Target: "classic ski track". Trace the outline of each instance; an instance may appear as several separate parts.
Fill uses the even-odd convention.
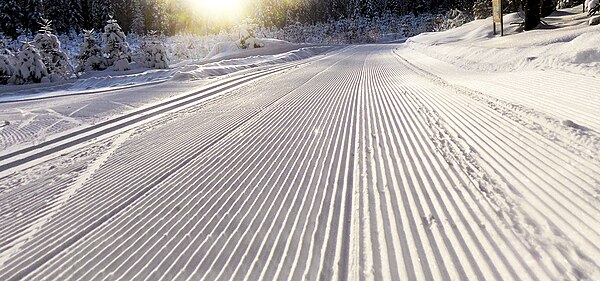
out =
[[[129,200],[130,202],[135,201],[135,197],[134,195],[133,200],[131,199]],[[118,213],[118,210],[116,210],[116,212],[115,211],[114,209],[112,213],[117,213]],[[83,203],[79,204],[81,205],[85,204]],[[92,228],[94,227],[96,226],[92,226]],[[125,171],[120,171],[123,172]],[[146,190],[148,190],[147,188]],[[143,195],[143,192],[142,193]]]
[[[218,94],[265,77],[285,70],[292,69],[297,66],[318,60],[320,58],[312,58],[298,62],[287,63],[246,75],[208,85],[200,90],[185,94],[161,103],[155,104],[123,115],[55,138],[38,144],[11,152],[5,155],[0,155],[0,172],[5,172],[13,170],[19,166],[43,157],[59,153],[64,150],[71,148],[80,143],[106,135],[118,130],[122,130],[127,127],[133,127],[146,120],[159,115],[183,108],[192,103],[218,95]]]
[[[351,47],[301,68],[292,69],[284,75],[272,76],[226,95],[153,122],[122,144],[54,215],[7,263],[0,267],[0,280],[317,280],[569,280],[598,278],[600,206],[594,196],[600,174],[594,160],[581,156],[465,92],[398,58],[389,45]],[[48,188],[25,200],[33,204],[56,192]],[[24,207],[18,196],[28,187],[0,198]],[[69,188],[69,179],[50,184],[58,190]],[[12,225],[26,224],[29,218],[8,218]],[[15,232],[0,230],[0,238],[19,235]],[[530,115],[520,112],[519,117],[527,121]]]
[[[497,167],[499,175],[504,175],[504,180],[510,180],[522,187],[514,197],[522,197],[519,207],[526,208],[528,214],[520,214],[522,222],[516,224],[531,228],[524,233],[534,252],[546,252],[553,264],[546,265],[549,270],[555,270],[551,276],[563,276],[575,279],[592,278],[581,274],[589,271],[596,277],[599,273],[597,261],[600,256],[600,246],[595,243],[600,238],[599,207],[591,189],[596,184],[599,173],[596,164],[570,153],[567,149],[556,145],[533,131],[517,131],[509,129],[514,127],[514,120],[502,115],[490,114],[495,112],[484,104],[474,104],[467,100],[473,97],[462,97],[455,95],[420,95],[428,107],[437,109],[440,113],[444,112],[451,122],[451,127],[460,131],[468,143],[476,143],[478,147],[483,147],[481,154],[488,167]],[[433,75],[413,65],[402,59],[402,63],[406,64],[417,73],[425,74],[425,79],[431,79]],[[566,163],[580,163],[579,176],[571,169],[560,168]],[[469,108],[463,111],[455,110],[451,111],[447,108],[469,103]],[[441,88],[453,88],[453,86],[441,80]],[[460,89],[450,89],[461,94]],[[575,245],[571,240],[577,240],[579,245]],[[524,147],[523,142],[527,142],[528,147]],[[500,144],[498,140],[505,140]]]
[[[600,127],[597,116],[597,112],[600,107],[600,103],[585,94],[587,92],[593,92],[593,90],[578,89],[577,94],[554,94],[543,93],[548,98],[541,98],[536,95],[522,93],[527,91],[531,84],[550,84],[559,88],[564,82],[559,82],[537,75],[533,75],[532,81],[524,82],[517,79],[510,84],[498,81],[488,83],[490,94],[486,94],[461,86],[450,84],[440,77],[419,67],[405,59],[395,49],[394,53],[417,72],[422,74],[440,85],[447,86],[462,94],[467,95],[473,99],[487,104],[492,109],[520,124],[529,128],[573,153],[578,154],[600,165],[600,131],[591,130],[587,128],[571,128],[556,117],[543,112],[550,112],[554,115],[569,116],[575,116],[586,123]],[[558,80],[570,80],[561,76],[565,75],[573,76],[571,80],[576,82],[576,75],[560,73]],[[524,104],[535,104],[538,109],[525,106]],[[496,97],[497,96],[513,101],[506,101]]]

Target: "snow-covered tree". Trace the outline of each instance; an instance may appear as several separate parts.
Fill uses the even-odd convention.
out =
[[[20,33],[24,33],[28,32],[30,33],[34,33],[38,30],[39,26],[38,20],[43,17],[44,7],[42,0],[17,0],[23,12],[23,15],[21,19],[21,24],[23,28]]]
[[[56,31],[60,33],[65,33],[71,30],[74,30],[78,32],[82,30],[84,24],[81,0],[44,0],[45,17],[51,20]]]
[[[8,56],[0,54],[0,84],[5,84],[8,82],[9,78],[13,76],[14,72],[14,68],[10,62],[10,60]]]
[[[143,6],[143,2],[139,0],[135,0],[133,1],[132,2],[132,9],[133,7],[132,16],[132,21],[130,26],[130,30],[135,33],[139,34],[143,34],[145,32],[146,28],[144,19]]]
[[[90,0],[89,4],[90,16],[92,20],[92,27],[95,29],[101,29],[104,27],[105,23],[109,16],[113,14],[113,6],[111,0]]]
[[[5,47],[3,40],[0,39],[0,84],[5,84],[8,82],[9,78],[13,76],[14,72],[13,59],[13,54],[7,49]]]
[[[144,55],[144,64],[146,67],[162,69],[168,68],[168,63],[167,54],[164,43],[156,33],[155,31],[151,31],[148,35],[144,37],[141,45]]]
[[[0,3],[0,33],[4,33],[4,34],[9,36],[14,37],[18,35],[18,30],[23,28],[21,21],[24,12],[19,4],[17,0],[2,0]]]
[[[112,66],[114,70],[128,70],[131,59],[131,55],[128,44],[126,41],[126,36],[117,22],[111,15],[110,18],[107,22],[107,24],[104,28],[104,32],[102,38],[104,45],[104,54],[107,60],[107,66]]]
[[[252,48],[259,48],[265,46],[260,40],[255,37],[255,31],[258,25],[251,23],[250,19],[246,19],[239,27],[239,37],[238,46],[243,49]]]
[[[597,9],[600,4],[600,1],[598,0],[586,0],[584,4],[585,5],[586,11],[588,11],[590,15],[594,14],[594,10]]]
[[[476,20],[477,19],[484,19],[491,16],[492,14],[492,1],[486,0],[475,0],[473,8],[473,14]]]
[[[101,70],[106,69],[106,60],[102,54],[102,50],[99,45],[99,44],[94,35],[93,29],[91,30],[84,30],[84,40],[80,46],[80,52],[77,57],[78,63],[77,72],[82,72],[94,70]]]
[[[147,0],[143,2],[146,3],[143,10],[144,14],[144,18],[145,26],[147,30],[154,30],[160,33],[162,33],[166,31],[168,21],[167,18],[167,1],[163,0]],[[186,12],[191,13],[191,10]],[[178,1],[172,1],[175,2],[180,2]],[[173,14],[169,16],[174,16]]]
[[[73,73],[72,67],[69,63],[69,59],[65,52],[60,49],[61,44],[57,36],[52,33],[52,26],[51,28],[52,21],[46,19],[42,19],[42,27],[38,34],[34,38],[34,44],[39,51],[47,70],[50,81],[55,81],[69,78]]]
[[[34,82],[37,83],[41,82],[48,74],[46,67],[39,52],[30,42],[26,41],[23,44],[21,51],[17,55],[17,61],[15,67],[15,71],[13,75],[9,81],[16,84],[22,84]]]
[[[557,9],[560,9],[572,7],[576,5],[581,4],[581,1],[573,0],[558,0],[557,3]]]

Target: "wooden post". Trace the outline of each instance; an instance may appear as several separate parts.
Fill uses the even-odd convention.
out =
[[[497,33],[496,23],[500,23],[501,35],[502,36],[504,35],[503,28],[502,4],[502,0],[492,0],[493,13],[494,31],[494,35],[498,34]]]

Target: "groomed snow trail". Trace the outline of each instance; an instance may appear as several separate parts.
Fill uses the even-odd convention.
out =
[[[578,153],[580,145],[549,138],[549,132],[563,133],[559,127],[536,127],[540,115],[523,113],[499,95],[456,85],[411,62],[410,54],[394,52],[395,45],[367,45],[348,48],[324,58],[272,76],[158,120],[103,150],[104,156],[90,168],[80,163],[61,168],[64,174],[87,169],[84,181],[71,176],[33,181],[0,193],[0,254],[5,262],[0,265],[0,280],[465,280],[575,280],[600,278],[600,164],[592,154]],[[529,112],[545,112],[526,96]],[[35,228],[36,218],[45,218],[39,229],[20,234],[20,230]],[[73,190],[67,199],[60,197],[63,191]]]

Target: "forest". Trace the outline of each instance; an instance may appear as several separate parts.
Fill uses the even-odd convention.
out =
[[[375,20],[386,15],[399,16],[411,14],[441,14],[452,9],[460,10],[472,18],[485,18],[491,14],[491,0],[248,0],[237,18],[229,18],[230,15],[215,15],[202,10],[194,2],[199,0],[15,0],[2,0],[0,4],[0,33],[13,38],[22,34],[35,34],[40,27],[40,18],[52,20],[54,30],[60,34],[74,32],[79,34],[85,29],[101,29],[111,15],[115,18],[126,33],[133,32],[142,35],[151,30],[167,35],[184,34],[215,34],[234,25],[242,20],[248,20],[268,28],[272,27],[281,28],[295,23],[308,24],[322,23],[344,19],[365,18]],[[578,4],[579,0],[540,0],[542,6],[557,7]],[[518,11],[525,4],[525,0],[504,0],[505,12]]]

